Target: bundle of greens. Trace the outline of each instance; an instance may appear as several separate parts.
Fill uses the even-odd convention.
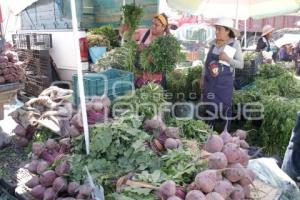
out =
[[[143,11],[142,7],[138,6],[133,3],[134,4],[128,4],[122,7],[123,15],[122,17],[124,17],[124,23],[128,25],[129,27],[129,29],[126,35],[126,39],[130,41],[135,31],[140,23],[141,20],[143,15]]]
[[[93,35],[99,35],[103,37],[107,40],[109,41],[109,46],[113,48],[121,46],[118,40],[118,36],[111,25],[105,25],[107,26],[96,27],[98,28],[89,29],[88,33],[89,32]]]
[[[181,57],[181,54],[180,49],[181,51],[180,43],[174,36],[170,35],[166,35],[164,36],[160,36],[145,49],[143,51],[141,54],[141,64],[143,69],[150,72],[169,72],[173,70],[175,66],[175,64],[179,61]]]

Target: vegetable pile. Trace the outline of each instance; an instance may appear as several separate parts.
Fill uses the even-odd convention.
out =
[[[23,80],[24,74],[24,63],[19,61],[18,62],[18,57],[16,52],[9,50],[5,50],[0,56],[0,84],[17,82]]]

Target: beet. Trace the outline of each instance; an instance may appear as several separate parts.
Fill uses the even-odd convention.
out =
[[[165,141],[164,146],[166,149],[174,149],[178,148],[178,144],[176,140],[172,138],[169,138]]]
[[[62,176],[68,174],[70,171],[70,164],[66,161],[64,161],[60,163],[55,169],[55,171],[58,176]]]
[[[220,134],[220,136],[222,139],[224,144],[229,143],[227,142],[232,142],[232,136],[227,132],[229,131],[225,130]]]
[[[234,183],[235,182],[237,182],[242,179],[245,175],[245,170],[241,164],[240,163],[236,163],[229,166],[230,169],[227,169],[224,174],[226,178],[230,181]]]
[[[245,196],[243,188],[238,184],[234,184],[233,187],[234,185],[234,189],[231,195],[230,196],[232,200],[240,200],[245,198]]]
[[[169,127],[164,130],[166,131],[164,131],[167,137],[175,139],[179,139],[179,134],[180,132],[178,127]]]
[[[106,108],[110,107],[111,103],[110,99],[105,95],[101,96],[101,101],[104,107],[108,107]]]
[[[193,190],[189,192],[188,192],[186,196],[185,200],[206,200],[206,197],[205,196],[201,191],[197,190]]]
[[[93,102],[93,103],[92,107],[94,111],[99,112],[101,112],[104,106],[103,106],[102,102]]]
[[[168,200],[184,200],[176,196],[172,196],[167,199]]]
[[[240,141],[239,137],[232,137],[232,143],[234,143],[238,145],[240,148],[240,143],[241,139]]]
[[[187,188],[189,190],[200,190],[200,188],[198,188],[195,182],[193,182],[189,184]]]
[[[24,137],[26,136],[26,129],[21,125],[19,123],[13,131],[17,136]]]
[[[244,185],[246,186],[242,186],[244,192],[245,198],[249,199],[248,198],[250,199],[251,197],[251,189],[249,185]]]
[[[61,139],[59,142],[59,143],[61,146],[60,150],[58,151],[61,153],[67,153],[69,152],[71,147],[71,143],[70,138],[63,138],[65,139]]]
[[[176,196],[182,199],[183,200],[184,200],[186,195],[185,188],[181,186],[177,186],[176,189],[176,191],[175,196]]]
[[[56,192],[51,186],[49,189],[48,187],[45,191],[43,200],[55,200],[57,192],[56,194]]]
[[[79,188],[79,194],[80,194],[86,197],[89,197],[92,191],[92,188],[88,185],[81,185]]]
[[[207,170],[200,172],[195,178],[195,183],[197,187],[198,188],[202,191],[206,193],[212,192],[219,178],[218,173],[216,170]]]
[[[245,140],[247,136],[247,132],[243,130],[239,129],[237,129],[234,134],[235,135],[238,137],[239,137],[240,140]]]
[[[226,156],[228,163],[234,163],[238,162],[240,158],[240,154],[239,147],[237,144],[233,143],[229,143],[225,144],[222,151]]]
[[[75,137],[77,137],[82,134],[80,132],[74,125],[71,125],[71,127],[69,129],[70,136],[74,138]]]
[[[216,192],[211,192],[213,193],[208,193],[206,196],[206,200],[225,200],[220,194]]]
[[[76,113],[78,114],[75,114],[72,118],[70,123],[76,127],[78,128],[82,128],[83,127],[83,123],[81,115],[81,113]]]
[[[152,120],[146,119],[144,122],[144,126],[145,130],[148,130],[159,129],[161,125],[160,122],[161,121],[156,120]]]
[[[46,143],[46,145],[47,149],[52,150],[58,150],[59,148],[59,144],[53,139],[48,139]]]
[[[214,189],[214,191],[218,193],[225,199],[231,194],[233,190],[233,186],[232,186],[231,182],[226,179],[220,181],[218,181]]]
[[[37,176],[33,176],[25,185],[29,188],[33,188],[37,186],[38,184],[39,186],[39,177]]]
[[[44,161],[40,161],[38,165],[37,166],[37,174],[41,174],[46,171],[49,166],[48,162]]]
[[[37,186],[33,188],[30,192],[31,195],[37,199],[43,199],[44,193],[46,189],[45,187],[41,185],[37,185]]]
[[[44,144],[40,142],[34,142],[32,145],[32,151],[35,155],[40,156],[43,152],[45,148]]]
[[[77,193],[78,190],[80,186],[81,185],[77,182],[70,182],[67,189],[68,193],[72,195],[76,193]]]
[[[37,167],[39,163],[39,161],[37,160],[33,160],[32,162],[28,164],[29,165],[25,167],[32,173],[35,173],[36,175],[37,171]]]
[[[182,144],[182,141],[179,139],[175,139],[177,143],[177,145],[179,148]]]
[[[226,168],[226,167],[228,163],[227,159],[224,153],[220,152],[216,152],[212,154],[210,154],[208,163],[208,167],[211,169],[221,169]]]
[[[250,147],[248,143],[244,140],[240,140],[240,147],[244,149],[248,149]]]
[[[240,148],[239,150],[240,152],[240,156],[239,163],[243,165],[245,167],[247,167],[249,162],[249,158],[250,158],[248,154],[248,151],[244,149]]]
[[[216,135],[211,135],[207,140],[205,146],[205,150],[209,152],[210,153],[220,152],[222,150],[223,146],[223,141],[220,136]]]
[[[15,139],[16,145],[20,147],[26,147],[27,146],[29,142],[27,138],[23,137],[16,136]]]
[[[57,177],[56,173],[52,170],[48,170],[44,172],[41,175],[39,180],[42,186],[48,187],[51,186],[54,181]]]
[[[67,190],[67,182],[64,178],[60,177],[58,177],[54,180],[53,185],[53,189],[57,192],[63,192]]]
[[[153,140],[153,144],[157,151],[161,152],[164,151],[164,147],[159,140],[154,138]]]
[[[54,162],[55,158],[55,156],[50,154],[46,149],[45,149],[42,154],[41,157],[44,161],[46,161],[51,164]]]
[[[174,181],[169,180],[167,181],[166,181],[160,186],[159,191],[160,195],[165,199],[169,198],[167,197],[175,196],[176,192],[176,185]]]
[[[255,177],[255,175],[253,171],[249,169],[245,169],[245,175],[239,182],[239,183],[241,186],[245,186],[250,184],[254,181]]]

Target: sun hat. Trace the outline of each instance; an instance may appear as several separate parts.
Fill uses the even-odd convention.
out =
[[[271,25],[265,25],[262,30],[262,35],[260,36],[264,36],[271,32],[275,30]]]
[[[226,18],[219,18],[214,24],[215,27],[217,25],[222,26],[228,28],[232,31],[233,31],[233,32],[236,37],[240,36],[240,34],[239,30],[234,28],[234,23],[232,19]]]

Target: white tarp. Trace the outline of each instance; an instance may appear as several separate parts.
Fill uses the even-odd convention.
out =
[[[300,40],[300,34],[284,34],[282,37],[275,41],[275,45],[279,48],[284,45],[287,44],[291,44],[296,45]]]

